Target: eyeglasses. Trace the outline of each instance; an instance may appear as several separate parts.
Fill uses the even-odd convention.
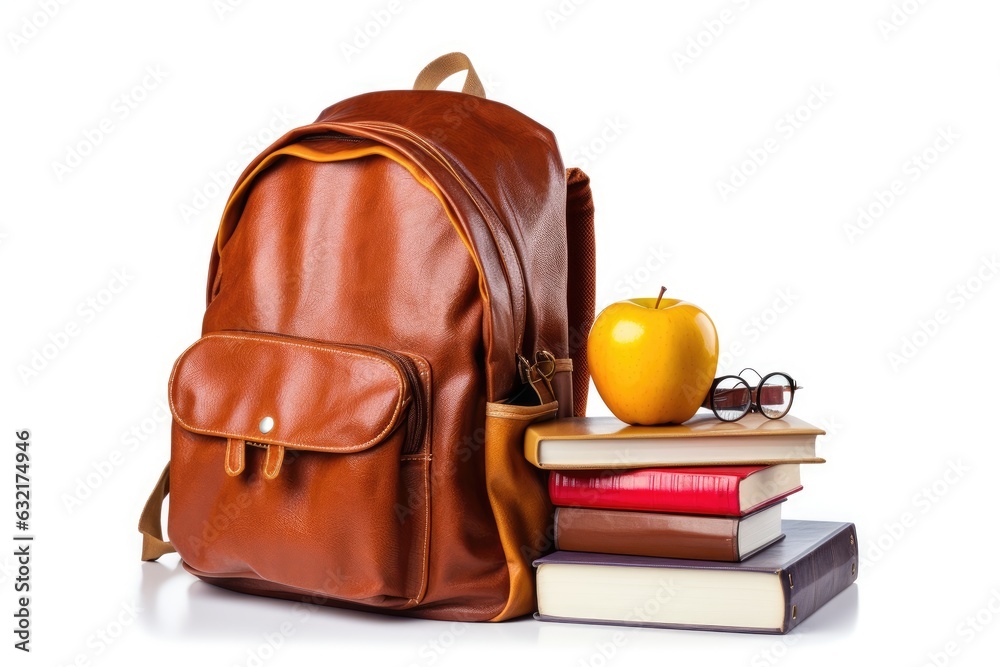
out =
[[[774,372],[762,377],[755,369],[745,368],[737,375],[727,375],[715,379],[702,407],[710,408],[719,420],[728,422],[737,421],[750,412],[758,412],[768,419],[777,419],[786,415],[790,409],[796,389],[801,389],[789,375],[781,372]],[[748,371],[756,374],[760,381],[758,385],[752,388],[742,375]]]

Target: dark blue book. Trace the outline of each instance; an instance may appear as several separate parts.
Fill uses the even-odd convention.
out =
[[[547,621],[596,623],[777,634],[788,632],[857,580],[858,548],[855,526],[851,523],[785,520],[781,523],[785,539],[747,559],[738,563],[561,551],[536,559],[538,608],[537,619]]]

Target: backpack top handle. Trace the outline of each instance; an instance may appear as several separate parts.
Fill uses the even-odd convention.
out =
[[[483,85],[470,60],[463,52],[454,52],[438,57],[421,70],[414,83],[413,90],[435,90],[445,80],[452,75],[465,70],[467,74],[462,90],[463,93],[485,98],[485,91]]]

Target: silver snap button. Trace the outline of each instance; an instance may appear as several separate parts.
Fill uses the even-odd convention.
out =
[[[263,434],[267,434],[273,429],[274,425],[274,421],[272,417],[266,416],[260,421],[259,426],[259,431]]]

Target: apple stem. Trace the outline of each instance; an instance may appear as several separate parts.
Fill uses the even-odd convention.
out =
[[[657,298],[656,302],[654,306],[654,309],[658,309],[659,306],[663,296],[667,289],[665,286],[661,286],[661,289]]]

